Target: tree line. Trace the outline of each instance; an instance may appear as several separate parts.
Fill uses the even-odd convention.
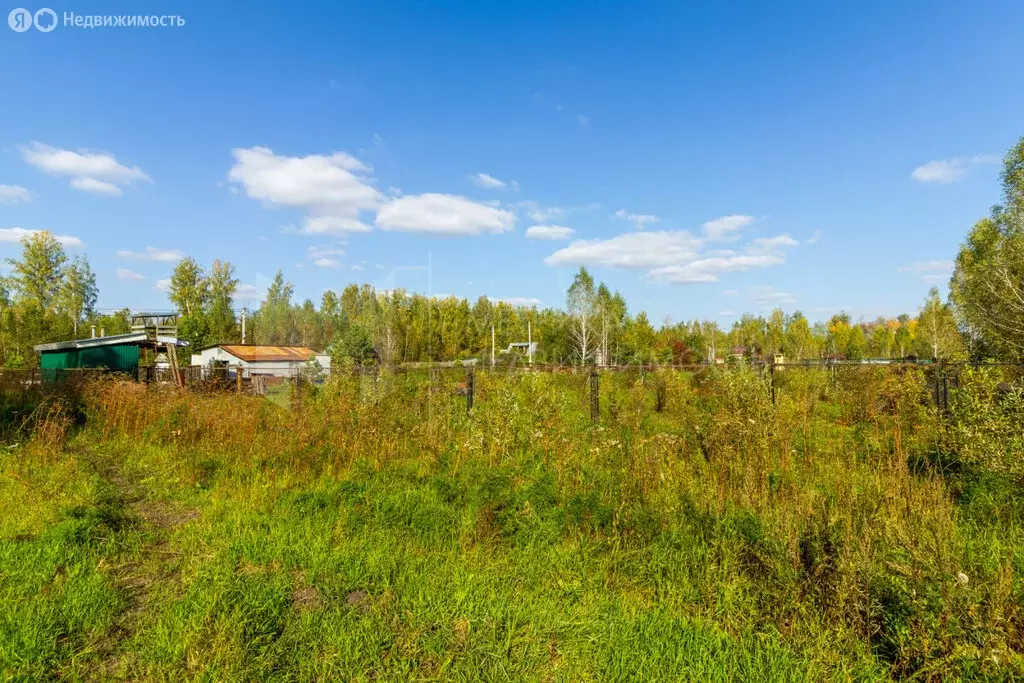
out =
[[[98,292],[94,273],[84,255],[69,258],[60,242],[51,233],[43,231],[30,234],[22,239],[21,258],[4,260],[10,272],[0,279],[0,368],[28,368],[39,364],[32,345],[75,338],[93,326],[111,335],[129,331],[129,313],[127,309],[110,314],[102,314],[95,310]]]
[[[956,259],[948,302],[933,287],[917,313],[859,322],[840,312],[825,322],[812,323],[801,313],[776,309],[767,315],[744,314],[726,330],[715,321],[663,322],[656,327],[642,310],[632,315],[625,300],[581,267],[568,290],[564,309],[517,306],[482,296],[473,302],[456,297],[432,298],[402,290],[379,291],[368,285],[349,284],[340,292],[328,289],[318,302],[295,299],[293,285],[278,271],[258,308],[247,315],[245,322],[247,343],[304,346],[329,353],[338,361],[394,364],[412,362],[489,359],[493,345],[499,350],[530,339],[538,344],[535,361],[556,364],[636,364],[701,363],[740,356],[768,358],[781,353],[787,360],[888,358],[985,359],[1024,360],[1024,138],[1006,154],[1002,173],[1003,201],[971,229]],[[31,345],[81,336],[83,326],[102,326],[108,335],[129,331],[128,310],[102,314],[95,310],[98,293],[94,274],[84,256],[68,257],[59,241],[48,232],[36,232],[23,239],[21,258],[7,260],[10,274],[0,280],[0,364],[8,368],[29,367],[37,362]],[[179,334],[194,349],[217,343],[240,343],[243,323],[232,304],[239,285],[232,264],[215,260],[207,269],[190,257],[177,262],[168,287],[168,298],[180,315]]]
[[[433,298],[402,290],[378,291],[368,284],[350,284],[339,293],[328,289],[319,302],[294,300],[294,286],[278,271],[258,308],[247,315],[245,339],[248,343],[303,346],[329,352],[335,359],[390,364],[491,358],[492,343],[499,355],[510,343],[532,341],[538,343],[535,362],[558,364],[650,364],[711,362],[737,355],[750,357],[781,353],[788,359],[889,357],[964,357],[965,351],[950,308],[933,288],[918,315],[854,323],[848,314],[836,314],[826,323],[811,324],[800,311],[787,315],[779,308],[766,317],[745,315],[726,331],[713,321],[665,322],[655,329],[644,311],[631,316],[624,298],[580,268],[570,288],[565,309],[516,306],[480,296],[475,302],[455,297]],[[182,313],[179,332],[195,349],[214,342],[240,342],[240,322],[225,310],[235,285],[230,266],[215,262],[209,275],[191,258],[178,263],[171,281],[170,299]]]

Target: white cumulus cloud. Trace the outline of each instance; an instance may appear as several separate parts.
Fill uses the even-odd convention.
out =
[[[794,239],[787,234],[783,234],[777,236],[765,238],[755,238],[752,242],[751,249],[761,251],[773,251],[782,247],[794,247],[799,246],[799,242]]]
[[[99,195],[112,196],[121,196],[123,193],[122,189],[113,183],[89,177],[77,177],[71,179],[70,186],[81,191]]]
[[[17,185],[6,185],[0,184],[0,204],[5,205],[12,205],[20,203],[29,203],[32,199],[32,194],[27,188]]]
[[[0,243],[19,243],[24,239],[42,231],[31,229],[27,229],[20,227],[12,227],[10,228],[0,228]],[[84,246],[83,242],[79,237],[68,235],[53,234],[54,237],[62,246],[70,248],[80,248]]]
[[[660,220],[657,216],[649,214],[637,214],[628,212],[623,209],[618,209],[613,215],[614,218],[627,221],[632,222],[637,230],[643,230],[647,225],[655,223]]]
[[[763,310],[767,310],[786,305],[796,305],[796,297],[791,293],[778,290],[771,286],[759,286],[750,289],[748,295],[749,302]]]
[[[314,265],[324,268],[338,268],[341,264],[340,257],[344,255],[345,251],[339,248],[330,246],[312,246],[307,248],[307,255]]]
[[[571,238],[574,233],[573,229],[568,227],[555,225],[534,225],[527,229],[526,233],[526,237],[530,239],[547,240],[563,240]]]
[[[698,259],[689,263],[662,267],[650,271],[649,276],[653,279],[678,284],[709,282],[716,282],[720,273],[742,271],[784,264],[785,260],[781,254],[775,253],[764,253],[760,254],[745,254],[729,256],[720,256]]]
[[[352,232],[366,232],[371,229],[361,218],[362,212],[376,210],[387,198],[374,186],[369,167],[351,155],[341,152],[325,155],[310,155],[303,157],[278,156],[268,147],[236,148],[232,152],[235,162],[228,174],[229,180],[241,185],[247,196],[275,205],[302,209],[307,214],[302,232],[310,234],[334,234]]]
[[[715,241],[734,238],[739,231],[753,223],[755,219],[751,216],[745,215],[729,215],[703,223],[702,230],[708,240]]]
[[[379,209],[375,224],[383,230],[441,235],[477,235],[485,233],[500,233],[512,230],[515,223],[515,214],[500,208],[476,202],[460,196],[434,193],[427,193],[418,195],[406,195],[392,200]]]
[[[544,262],[550,265],[584,265],[629,268],[654,268],[693,261],[698,257],[701,241],[686,231],[651,231],[626,233],[607,239],[577,240],[547,257]]]
[[[138,181],[149,181],[150,177],[137,166],[129,166],[122,164],[110,153],[85,150],[76,151],[58,148],[35,141],[20,147],[23,161],[51,175],[71,177],[70,186],[81,191],[108,196],[118,196],[122,194],[122,188]]]
[[[131,270],[123,268],[117,268],[116,274],[118,279],[126,281],[140,281],[146,279],[143,275]]]
[[[532,200],[526,200],[518,203],[516,206],[524,210],[529,218],[536,223],[543,224],[565,217],[569,212],[568,210],[560,207],[545,207]]]
[[[510,184],[486,173],[481,172],[475,174],[470,177],[471,181],[476,185],[483,188],[494,189],[500,189],[508,187]]]
[[[115,253],[118,257],[133,260],[138,260],[164,262],[176,262],[186,257],[185,254],[179,250],[173,249],[162,249],[150,246],[147,246],[143,251],[139,252],[127,250],[119,250]]]
[[[931,260],[911,263],[907,265],[900,267],[900,271],[914,274],[920,277],[922,282],[928,284],[937,284],[946,282],[951,278],[955,263],[951,260]]]
[[[717,282],[721,273],[750,270],[780,265],[785,262],[785,248],[795,247],[798,243],[788,235],[753,239],[742,251],[716,249],[706,250],[707,245],[735,228],[724,231],[716,229],[709,231],[716,239],[709,236],[699,237],[685,231],[641,231],[622,234],[608,239],[578,240],[550,255],[545,262],[549,265],[582,265],[646,269],[648,278],[656,281],[677,284]]]
[[[946,184],[963,180],[974,167],[998,162],[998,157],[994,155],[974,155],[976,156],[956,157],[944,160],[932,160],[914,169],[911,174],[912,178],[920,182]]]

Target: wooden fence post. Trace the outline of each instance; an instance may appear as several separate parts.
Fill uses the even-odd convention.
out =
[[[655,375],[655,411],[659,413],[664,411],[667,398],[667,388],[665,378],[660,375]]]
[[[596,367],[592,367],[590,371],[589,380],[590,403],[591,421],[596,425],[599,421],[599,413],[600,409],[599,400],[599,376]]]
[[[471,413],[473,407],[474,395],[474,370],[472,366],[467,367],[467,378],[466,401],[467,414]]]
[[[236,390],[237,394],[241,395],[242,391],[242,379],[243,373],[242,366],[238,365],[236,368]]]

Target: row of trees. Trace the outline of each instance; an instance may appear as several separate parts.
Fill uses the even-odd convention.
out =
[[[1002,176],[1004,201],[973,227],[957,257],[948,304],[932,288],[918,314],[858,323],[842,312],[825,323],[812,324],[799,311],[787,315],[779,308],[766,317],[745,315],[724,331],[715,321],[665,322],[656,329],[643,311],[631,316],[624,298],[580,268],[567,294],[565,310],[520,307],[482,297],[473,302],[453,297],[437,299],[398,290],[383,292],[366,285],[348,285],[342,292],[326,291],[319,302],[294,300],[294,288],[278,271],[259,308],[246,320],[249,343],[302,345],[360,362],[396,363],[489,357],[493,340],[498,349],[529,339],[539,343],[536,361],[563,364],[694,363],[741,355],[783,354],[787,359],[893,357],[1024,359],[1024,138],[1006,156]],[[82,336],[82,325],[102,327],[109,335],[128,331],[128,310],[101,315],[95,308],[98,293],[93,272],[84,256],[70,258],[52,234],[38,231],[23,239],[21,258],[6,260],[10,274],[0,279],[0,363],[4,367],[25,367],[36,363],[31,345]],[[207,270],[190,257],[177,263],[169,285],[169,300],[181,314],[179,334],[195,348],[215,343],[242,341],[241,322],[232,302],[239,286],[232,264],[216,260]]]
[[[791,360],[826,358],[862,359],[867,357],[900,358],[911,356],[951,359],[964,358],[966,352],[949,305],[942,302],[936,289],[932,288],[917,318],[904,314],[892,319],[879,318],[870,322],[853,322],[847,313],[836,314],[826,323],[811,324],[799,310],[789,315],[777,308],[767,317],[745,314],[726,331],[713,321],[665,322],[658,331],[652,330],[643,313],[631,320],[619,295],[609,296],[603,285],[594,288],[591,275],[582,267],[569,290],[567,304],[575,362],[609,362],[702,363],[738,356],[767,357],[778,353]],[[628,353],[624,359],[620,354],[619,340],[624,340]]]
[[[473,303],[453,297],[431,298],[402,291],[378,292],[368,285],[349,285],[340,293],[325,291],[318,305],[309,300],[294,302],[294,287],[278,272],[259,307],[247,319],[247,342],[265,344],[301,345],[359,362],[401,363],[490,357],[492,338],[498,350],[530,338],[539,344],[536,361],[563,364],[695,363],[741,354],[753,356],[783,352],[787,358],[897,356],[960,357],[966,352],[949,306],[933,290],[918,316],[854,324],[845,313],[813,326],[799,311],[788,315],[778,309],[766,318],[746,314],[727,331],[713,321],[665,322],[656,330],[643,311],[631,316],[624,298],[580,268],[568,293],[566,310],[519,307],[482,297]],[[58,240],[42,231],[24,239],[21,259],[8,259],[11,274],[0,282],[0,360],[4,367],[25,367],[35,363],[31,345],[83,336],[82,326],[95,326],[112,335],[129,331],[128,310],[103,315],[96,311],[97,288],[91,268],[83,257],[69,258]],[[241,321],[232,304],[238,285],[232,264],[215,260],[208,270],[189,257],[177,263],[169,285],[168,298],[180,313],[179,334],[195,348],[215,343],[241,341]]]
[[[917,317],[908,316],[856,323],[843,313],[824,323],[811,324],[799,311],[788,315],[778,308],[767,317],[745,315],[726,331],[713,321],[665,322],[655,329],[643,311],[631,316],[624,298],[580,268],[568,292],[566,310],[519,307],[482,297],[473,302],[453,297],[431,298],[398,290],[380,293],[368,285],[349,284],[341,293],[326,290],[318,304],[310,300],[294,301],[294,286],[278,271],[259,308],[247,317],[247,341],[251,343],[305,346],[362,362],[401,363],[490,357],[492,341],[499,351],[513,342],[532,340],[539,344],[536,361],[563,364],[695,363],[738,355],[763,356],[781,352],[789,359],[891,357],[911,356],[957,358],[966,354],[950,308],[933,289]],[[209,275],[191,259],[180,261],[171,280],[170,299],[182,313],[180,333],[196,347],[216,341],[239,342],[241,330],[227,306],[236,285],[230,265],[215,262]]]
[[[111,334],[129,331],[129,320],[127,310],[104,316],[95,310],[98,293],[95,276],[88,262],[83,256],[69,257],[60,242],[49,232],[35,232],[22,239],[22,253],[19,259],[5,259],[10,274],[0,279],[0,366],[7,368],[30,367],[37,363],[32,345],[77,337],[84,326],[95,326]]]

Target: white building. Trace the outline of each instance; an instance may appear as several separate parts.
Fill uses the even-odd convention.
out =
[[[326,372],[330,372],[330,356],[318,353],[306,347],[257,345],[236,345],[232,344],[207,347],[192,355],[192,364],[208,368],[220,365],[233,369],[242,367],[244,377],[260,376],[293,377],[306,366],[309,361],[315,361]]]

